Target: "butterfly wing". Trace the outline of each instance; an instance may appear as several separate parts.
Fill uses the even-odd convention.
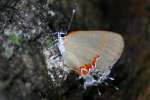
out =
[[[70,68],[79,67],[84,64],[88,64],[91,63],[92,58],[97,54],[100,54],[100,59],[101,60],[97,61],[97,66],[96,68],[103,72],[104,71],[111,67],[120,57],[124,47],[124,42],[122,37],[118,34],[112,32],[104,31],[75,31],[77,32],[73,32],[68,35],[65,40],[65,45],[66,51],[64,54],[64,60],[65,64],[67,64]]]

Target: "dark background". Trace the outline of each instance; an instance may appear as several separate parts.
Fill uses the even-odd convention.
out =
[[[0,100],[34,100],[32,99],[41,100],[149,100],[150,98],[150,33],[150,0],[0,0]],[[119,33],[122,35],[125,41],[125,48],[123,53],[118,63],[113,67],[111,75],[116,79],[112,84],[120,88],[117,92],[112,86],[105,87],[103,94],[100,97],[95,91],[94,87],[85,92],[80,89],[77,82],[72,80],[66,85],[62,87],[57,88],[53,88],[49,86],[50,82],[47,73],[46,66],[43,55],[41,52],[41,46],[39,42],[39,38],[47,36],[55,31],[65,31],[71,17],[71,13],[73,8],[77,9],[70,31],[81,30],[107,30]],[[4,30],[7,29],[11,30],[14,27],[18,27],[15,29],[23,31],[22,35],[22,41],[20,46],[14,45],[14,52],[12,56],[8,59],[2,56],[4,49],[2,46],[7,40],[7,38],[4,34]],[[38,30],[39,28],[36,22],[40,19],[42,23],[40,26],[42,30],[35,33],[31,33],[32,29]],[[56,15],[51,17],[46,11],[53,10]],[[28,36],[32,37],[30,39],[23,37],[23,33],[27,33],[27,37]],[[30,7],[35,6],[36,11],[32,11]],[[43,7],[44,5],[48,5],[48,8]],[[25,16],[26,12],[29,16]],[[69,76],[70,78],[75,77],[73,76]],[[21,25],[17,23],[22,22]]]

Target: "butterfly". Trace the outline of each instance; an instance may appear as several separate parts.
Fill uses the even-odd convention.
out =
[[[118,34],[113,32],[103,31],[75,31],[77,32],[72,32],[65,37],[64,41],[64,45],[66,50],[63,57],[66,64],[73,69],[79,68],[85,64],[90,64],[96,55],[99,55],[99,61],[95,62],[96,64],[96,69],[97,69],[102,72],[111,68],[117,61],[120,57],[122,53],[124,46],[124,41],[121,35]]]
[[[59,48],[63,57],[64,62],[69,68],[70,69],[76,71],[79,76],[84,77],[86,86],[93,85],[95,81],[93,77],[91,77],[91,72],[93,72],[93,70],[96,70],[103,74],[104,79],[110,74],[110,70],[115,63],[117,62],[121,55],[123,51],[124,47],[124,41],[122,36],[117,33],[106,31],[77,31],[69,33],[67,36],[64,37],[63,45],[59,46],[61,48]],[[63,48],[61,52],[61,50],[62,46]],[[65,52],[64,50],[65,47]]]

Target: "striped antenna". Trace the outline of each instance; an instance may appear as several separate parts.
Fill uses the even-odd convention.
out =
[[[65,34],[67,34],[69,31],[71,27],[73,20],[74,17],[76,12],[76,9],[73,9],[72,12],[71,18],[69,23],[68,26],[67,30]]]

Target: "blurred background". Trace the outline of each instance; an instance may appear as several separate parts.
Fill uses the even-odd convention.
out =
[[[0,100],[31,100],[35,99],[38,100],[150,100],[150,32],[150,1],[148,0],[90,0],[0,0]],[[104,88],[103,94],[100,96],[96,93],[94,87],[84,92],[80,89],[79,90],[78,82],[72,80],[66,85],[62,87],[56,88],[51,88],[49,79],[47,75],[47,71],[46,66],[43,55],[41,52],[41,40],[47,36],[51,36],[52,33],[58,31],[66,31],[73,9],[76,9],[76,13],[74,17],[70,31],[83,30],[104,30],[116,32],[121,34],[125,41],[125,48],[123,53],[120,59],[114,66],[111,75],[116,79],[111,84],[118,87],[120,89],[116,91],[113,87],[109,86]],[[69,76],[70,78],[75,77],[73,76]]]

